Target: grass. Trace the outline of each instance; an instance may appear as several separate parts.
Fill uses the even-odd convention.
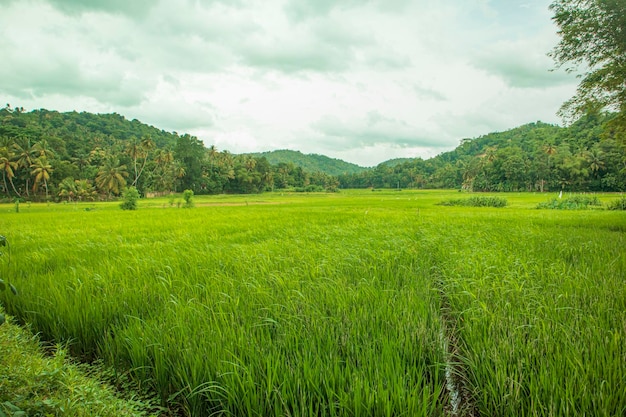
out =
[[[0,327],[0,416],[24,416],[28,415],[57,416],[138,416],[157,415],[151,401],[134,398],[121,398],[111,386],[100,382],[104,375],[94,368],[76,364],[69,360],[65,349],[57,348],[52,356],[43,354],[39,340],[26,329],[16,326],[10,319]]]
[[[548,209],[569,210],[586,209],[590,207],[600,207],[602,204],[597,196],[574,195],[563,199],[559,198],[554,198],[546,202],[539,203],[537,207],[539,209]]]
[[[480,415],[502,416],[561,415],[587,415],[606,416],[623,415],[626,410],[626,350],[624,342],[626,317],[626,291],[622,282],[626,273],[624,217],[595,211],[582,216],[519,213],[491,214],[487,217],[460,220],[452,218],[438,224],[436,230],[443,238],[440,242],[438,269],[455,316],[469,387]],[[464,229],[463,238],[456,231]]]
[[[277,415],[428,416],[447,415],[450,401],[445,375],[448,353],[440,337],[454,327],[466,385],[479,415],[622,415],[626,409],[625,329],[624,256],[626,219],[620,211],[547,211],[534,209],[546,195],[510,193],[503,196],[509,204],[505,208],[441,207],[436,204],[455,195],[449,192],[344,191],[331,194],[276,193],[251,196],[194,196],[195,209],[181,210],[167,199],[141,200],[137,211],[121,211],[116,203],[23,206],[19,215],[0,205],[0,229],[12,243],[12,265],[2,270],[20,290],[20,297],[0,296],[9,312],[30,323],[47,341],[68,342],[72,355],[88,360],[99,358],[157,393],[164,404],[187,415]],[[614,199],[613,195],[599,195],[601,202]]]
[[[478,207],[504,207],[508,204],[506,198],[490,196],[473,196],[473,197],[458,199],[450,199],[442,201],[439,205],[446,206],[455,206]]]
[[[607,205],[607,209],[612,210],[626,210],[626,197],[620,197],[622,198],[616,200],[610,201]]]

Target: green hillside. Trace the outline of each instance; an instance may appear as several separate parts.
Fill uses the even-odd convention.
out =
[[[416,158],[396,158],[381,162],[378,166],[387,166],[392,167],[405,163],[413,161]]]
[[[291,163],[310,173],[319,172],[334,176],[345,174],[349,174],[362,172],[368,169],[342,160],[328,157],[323,155],[315,154],[304,154],[299,151],[287,150],[277,150],[267,152],[246,154],[256,157],[265,157],[271,165],[277,165],[283,163],[287,164]]]
[[[208,147],[199,139],[190,135],[164,131],[136,120],[129,120],[118,114],[94,114],[86,112],[60,112],[41,109],[29,111],[8,105],[0,110],[0,200],[9,201],[77,201],[89,201],[119,196],[127,187],[134,186],[143,195],[164,194],[190,189],[197,194],[242,193],[246,194],[278,189],[293,189],[311,191],[334,190],[338,186],[336,176],[318,172],[310,172],[294,164],[271,165],[265,158],[219,151],[213,146]],[[337,172],[354,172],[345,169]]]
[[[470,191],[542,191],[558,190],[581,191],[626,191],[626,141],[622,132],[613,128],[611,122],[616,116],[610,113],[586,116],[566,128],[540,122],[531,123],[501,132],[496,132],[471,139],[463,139],[457,148],[426,160],[420,158],[403,161],[394,160],[379,164],[376,168],[364,172],[339,176],[341,188],[455,188]]]

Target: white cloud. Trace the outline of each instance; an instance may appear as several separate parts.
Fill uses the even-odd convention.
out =
[[[485,0],[395,0],[341,1],[273,0],[153,1],[125,2],[120,1],[26,0],[0,4],[0,54],[9,65],[0,66],[0,97],[6,102],[29,108],[119,113],[167,130],[195,134],[209,144],[236,152],[259,151],[286,148],[328,155],[371,166],[388,158],[430,155],[456,146],[460,138],[474,136],[538,120],[555,122],[557,109],[575,90],[577,79],[546,71],[551,62],[545,55],[557,40],[548,9],[549,0],[529,0],[524,2]]]

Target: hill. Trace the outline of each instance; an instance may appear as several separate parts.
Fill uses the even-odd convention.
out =
[[[411,162],[417,158],[395,158],[385,161],[381,162],[378,166],[386,166],[393,167],[407,162]]]
[[[165,194],[189,189],[198,194],[241,193],[256,193],[274,189],[323,190],[333,191],[338,185],[336,176],[323,172],[354,172],[356,166],[321,156],[307,157],[318,161],[318,165],[304,164],[301,158],[291,158],[310,168],[310,172],[294,164],[272,165],[265,158],[220,152],[213,146],[207,148],[203,142],[194,136],[164,131],[136,120],[129,120],[118,114],[94,114],[86,112],[60,112],[40,109],[27,112],[23,108],[7,106],[0,109],[0,160],[2,167],[0,182],[0,200],[63,200],[67,201],[105,199],[120,195],[126,187],[133,186],[142,194]]]
[[[531,123],[501,132],[495,132],[475,138],[463,139],[457,148],[426,160],[387,161],[368,171],[339,177],[341,188],[362,188],[366,187],[383,188],[454,188],[472,191],[538,191],[557,190],[582,191],[626,191],[626,171],[623,167],[626,150],[623,134],[610,127],[615,115],[610,113],[586,116],[566,128],[539,122]]]
[[[287,150],[276,150],[267,152],[244,154],[250,156],[266,158],[270,164],[275,165],[283,163],[291,163],[310,173],[320,172],[328,175],[337,176],[343,174],[350,174],[362,172],[368,169],[342,160],[328,157],[323,155],[315,154],[304,154],[299,151]]]

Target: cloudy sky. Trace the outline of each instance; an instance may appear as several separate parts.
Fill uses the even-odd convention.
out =
[[[550,71],[554,64],[546,54],[559,41],[545,0],[0,0],[0,101],[29,110],[40,108],[62,111],[116,112],[169,131],[194,134],[208,145],[236,153],[284,149],[323,154],[369,167],[394,157],[429,157],[455,147],[460,139],[503,130],[536,120],[561,124],[555,114],[561,103],[574,94],[578,79],[562,71]]]

